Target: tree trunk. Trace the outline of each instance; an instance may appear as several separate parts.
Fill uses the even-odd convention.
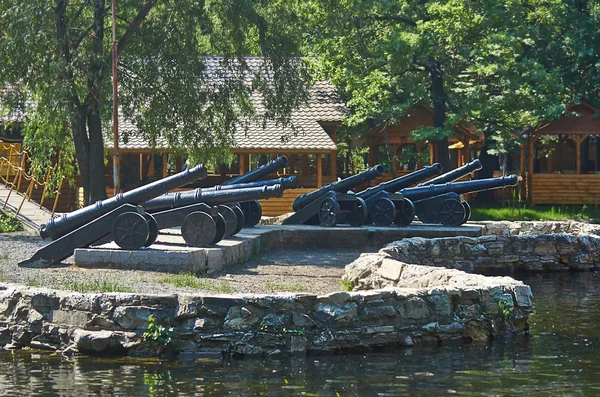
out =
[[[88,205],[90,202],[90,176],[88,159],[89,157],[89,142],[86,127],[86,123],[85,108],[81,107],[73,115],[73,119],[71,122],[71,128],[73,140],[75,148],[75,153],[81,179],[82,186],[84,191],[84,205]]]
[[[492,155],[487,152],[491,146],[491,132],[487,131],[484,131],[484,141],[480,152],[479,159],[482,165],[482,169],[478,171],[478,175],[477,179],[481,179],[492,178],[494,173],[495,166],[497,161],[497,156]],[[495,201],[493,190],[478,192],[476,201],[479,202],[490,203]]]
[[[104,146],[101,121],[100,115],[96,112],[91,112],[88,116],[88,127],[90,140],[88,162],[89,160],[89,176],[90,184],[89,203],[93,203],[107,198],[105,178],[104,153]]]
[[[430,69],[431,75],[431,92],[434,114],[434,128],[442,128],[446,120],[446,97],[444,87],[443,73],[440,65],[436,62],[432,62]],[[450,166],[448,144],[448,138],[444,137],[436,140],[436,154],[437,160],[442,166],[444,172],[450,171]]]

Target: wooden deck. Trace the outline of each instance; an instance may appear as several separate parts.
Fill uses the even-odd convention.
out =
[[[541,204],[594,205],[600,204],[600,174],[531,174],[531,200],[532,204]]]

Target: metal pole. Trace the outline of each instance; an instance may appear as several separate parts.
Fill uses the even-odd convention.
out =
[[[117,59],[116,24],[116,0],[112,0],[112,63],[113,85],[113,177],[114,193],[115,195],[120,192],[120,162],[119,143],[118,120],[118,99],[117,76]]]

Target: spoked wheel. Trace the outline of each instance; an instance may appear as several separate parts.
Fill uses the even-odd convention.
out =
[[[319,208],[318,217],[321,225],[331,227],[336,225],[338,216],[340,212],[340,206],[336,199],[330,198],[326,198],[321,204]]]
[[[262,216],[262,205],[256,200],[251,201],[239,203],[244,214],[245,220],[245,227],[253,227],[257,225],[260,221]]]
[[[238,220],[236,215],[233,209],[228,206],[224,205],[218,205],[218,211],[223,217],[225,221],[226,228],[225,233],[225,237],[229,237],[233,235],[238,225]]]
[[[150,235],[150,227],[147,220],[143,215],[136,212],[125,212],[117,217],[113,222],[112,227],[112,238],[121,248],[131,250],[137,250],[144,246],[149,239]]]
[[[460,226],[463,222],[465,218],[465,208],[460,200],[452,199],[445,199],[442,203],[438,212],[440,221],[443,225],[450,226]]]
[[[156,219],[150,214],[147,213],[144,215],[148,223],[149,227],[149,231],[150,231],[148,240],[145,242],[144,247],[148,247],[156,242],[157,238],[158,238],[159,232],[158,225]]]
[[[237,205],[231,206],[236,215],[237,221],[237,226],[233,233],[233,236],[237,234],[241,231],[245,224],[245,218],[244,213],[238,204]]]
[[[216,225],[217,229],[215,237],[210,243],[210,245],[212,245],[216,244],[220,241],[225,237],[226,229],[226,224],[225,220],[221,214],[215,211],[215,213],[212,217]]]
[[[356,196],[352,207],[352,211],[347,211],[345,215],[347,222],[352,226],[361,226],[367,223],[368,215],[368,210],[367,206],[365,202],[362,198],[357,197]]]
[[[189,246],[196,247],[205,247],[212,243],[217,233],[217,225],[211,216],[205,212],[197,211],[198,212],[193,212],[187,215],[184,219],[181,226],[181,232],[184,239]]]
[[[381,198],[373,203],[370,214],[372,222],[377,226],[389,226],[393,222],[396,217],[396,209],[394,203],[390,199],[386,198]]]
[[[394,223],[399,226],[406,226],[410,225],[414,218],[415,214],[415,208],[413,203],[411,200],[404,198],[402,201],[401,209],[395,208],[397,209],[396,214],[396,218],[394,219]]]
[[[468,222],[470,218],[471,214],[471,208],[467,201],[463,201],[462,204],[465,210],[465,217],[463,223],[463,224]]]

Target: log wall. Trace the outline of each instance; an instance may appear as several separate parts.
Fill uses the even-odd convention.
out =
[[[600,204],[600,174],[531,174],[531,201],[533,205],[538,204],[555,204],[576,205],[591,204],[595,205]]]

